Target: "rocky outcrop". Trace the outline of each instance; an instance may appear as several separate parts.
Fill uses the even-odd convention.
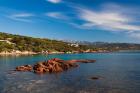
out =
[[[35,73],[49,73],[47,72],[51,73],[60,72],[67,70],[72,67],[77,67],[78,65],[74,63],[67,62],[63,60],[56,58],[49,60],[46,62],[40,62],[36,64],[35,64],[33,68]]]
[[[32,71],[32,66],[30,65],[23,65],[25,66],[20,66],[16,67],[16,71]]]
[[[33,67],[33,70],[34,72],[39,74],[46,73],[55,73],[65,71],[71,68],[76,67],[79,65],[75,63],[77,62],[88,63],[96,62],[94,61],[96,60],[67,60],[67,61],[56,58],[52,59],[49,59],[51,60],[36,63],[34,66],[26,65],[22,66],[18,66],[16,69],[16,71],[31,71]]]
[[[66,62],[70,62],[74,63],[78,62],[83,63],[93,63],[97,60],[69,60]]]
[[[37,53],[30,51],[24,51],[15,50],[11,51],[10,52],[8,51],[4,51],[0,52],[0,55],[32,55],[37,54]]]

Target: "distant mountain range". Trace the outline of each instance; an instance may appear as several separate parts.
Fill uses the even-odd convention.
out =
[[[128,50],[126,49],[130,50],[128,49],[133,50],[140,50],[140,44],[132,43],[116,43],[102,42],[96,42],[82,41],[77,41],[67,40],[63,40],[66,42],[78,44],[83,45],[92,46],[96,48],[103,48],[108,50],[112,49],[119,50]]]

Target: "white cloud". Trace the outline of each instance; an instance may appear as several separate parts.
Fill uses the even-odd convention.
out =
[[[46,0],[46,1],[56,4],[61,2],[61,0]]]
[[[34,16],[33,14],[29,13],[17,13],[19,14],[14,14],[7,16],[9,18],[13,20],[25,22],[31,22],[30,18]]]
[[[75,27],[81,29],[93,30],[97,29],[106,31],[115,32],[120,32],[125,35],[127,35],[134,38],[139,38],[140,40],[140,21],[138,21],[138,18],[140,18],[140,14],[136,11],[134,11],[138,9],[136,8],[127,8],[115,5],[110,5],[110,9],[108,4],[106,8],[105,5],[98,10],[99,11],[89,9],[84,7],[79,6],[75,7],[72,7],[77,11],[76,14],[76,20],[78,20],[80,21],[80,25],[79,23],[70,23]]]
[[[60,12],[47,12],[49,13],[45,13],[45,15],[52,18],[65,20],[69,18],[68,17],[62,13]]]
[[[78,16],[82,19],[80,20],[84,20],[85,22],[82,26],[92,27],[96,27],[97,26],[101,28],[99,29],[107,29],[111,30],[110,29],[114,30],[129,31],[140,31],[140,26],[136,25],[129,24],[134,21],[133,20],[133,19],[123,15],[121,13],[117,12],[103,12],[105,11],[97,12],[85,9],[80,9],[80,12]]]
[[[75,6],[74,6],[70,4],[69,7],[72,9],[66,16],[65,13],[59,12],[49,12],[45,14],[46,16],[57,19],[66,20],[68,19],[68,21],[67,23],[77,28],[82,29],[93,30],[98,29],[113,32],[120,32],[125,35],[127,34],[128,35],[132,37],[139,37],[140,39],[140,23],[139,19],[140,17],[140,13],[136,11],[139,10],[135,7],[126,7],[115,4],[109,3],[111,4],[104,4],[99,7],[98,12],[97,10],[89,9],[79,5]],[[71,14],[74,16],[69,16],[67,15]],[[58,2],[62,2],[58,0],[59,1],[55,0]],[[49,0],[52,1],[54,0]],[[69,4],[68,2],[67,4]]]
[[[35,16],[33,14],[29,13],[18,13],[20,14],[15,14],[11,16],[18,17],[22,17],[23,18]]]

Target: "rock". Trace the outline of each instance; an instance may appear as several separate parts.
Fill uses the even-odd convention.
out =
[[[97,60],[68,60],[68,62],[72,62],[73,63],[77,62],[84,63],[93,63]]]
[[[49,60],[46,62],[40,62],[36,64],[35,64],[33,68],[35,73],[47,73],[45,72],[54,73],[61,72],[67,70],[72,67],[77,67],[77,64],[68,62],[65,61],[60,59],[55,58],[50,60]]]
[[[102,77],[93,76],[95,77],[91,77],[90,79],[95,80],[97,80],[101,78]]]
[[[56,58],[52,58],[54,59],[49,59],[51,60],[36,63],[33,67],[29,65],[19,66],[16,68],[16,71],[32,71],[32,68],[34,72],[39,74],[46,73],[55,73],[65,71],[71,68],[79,66],[76,64],[76,62],[89,63],[95,62],[95,60],[67,60],[67,61]]]
[[[64,62],[66,61],[63,60],[58,58],[54,58],[49,60],[46,62],[51,62],[55,61],[56,62],[61,62],[59,63]]]
[[[20,66],[16,67],[16,71],[32,71],[32,66],[30,65],[23,65],[25,66]]]
[[[44,73],[48,72],[51,73],[61,72],[67,70],[72,67],[77,67],[78,65],[74,63],[69,62],[56,58],[52,59],[51,59],[46,62],[40,62],[36,64],[35,64],[33,68],[35,73]]]
[[[36,64],[33,66],[33,68],[34,72],[39,74],[49,72],[48,68],[46,68],[48,67],[44,65],[46,65],[45,62],[40,62]]]

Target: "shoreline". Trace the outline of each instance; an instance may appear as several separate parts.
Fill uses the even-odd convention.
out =
[[[48,52],[50,53],[46,52],[39,52],[25,51],[14,51],[10,52],[4,51],[5,52],[0,52],[0,56],[9,55],[37,55],[41,54],[46,55],[59,54],[77,54],[90,53],[110,53],[115,52],[119,52],[123,51],[121,52],[128,51],[130,50],[125,50],[121,51],[123,50],[113,51],[109,51],[105,50],[107,51],[98,51],[84,52],[77,52],[79,51],[75,52]],[[134,51],[135,51],[135,50],[134,49]]]
[[[70,53],[65,53],[59,52],[61,53],[57,52],[59,53],[42,53],[30,52],[26,52],[16,53],[10,52],[12,53],[8,52],[2,52],[1,51],[0,56],[7,55],[37,55],[41,54],[46,55],[59,54],[77,54],[90,53],[111,53],[113,51],[108,52],[110,51],[106,52],[84,52]]]
[[[39,54],[31,51],[15,51],[11,52],[3,51],[5,52],[0,52],[0,55],[30,55]]]

